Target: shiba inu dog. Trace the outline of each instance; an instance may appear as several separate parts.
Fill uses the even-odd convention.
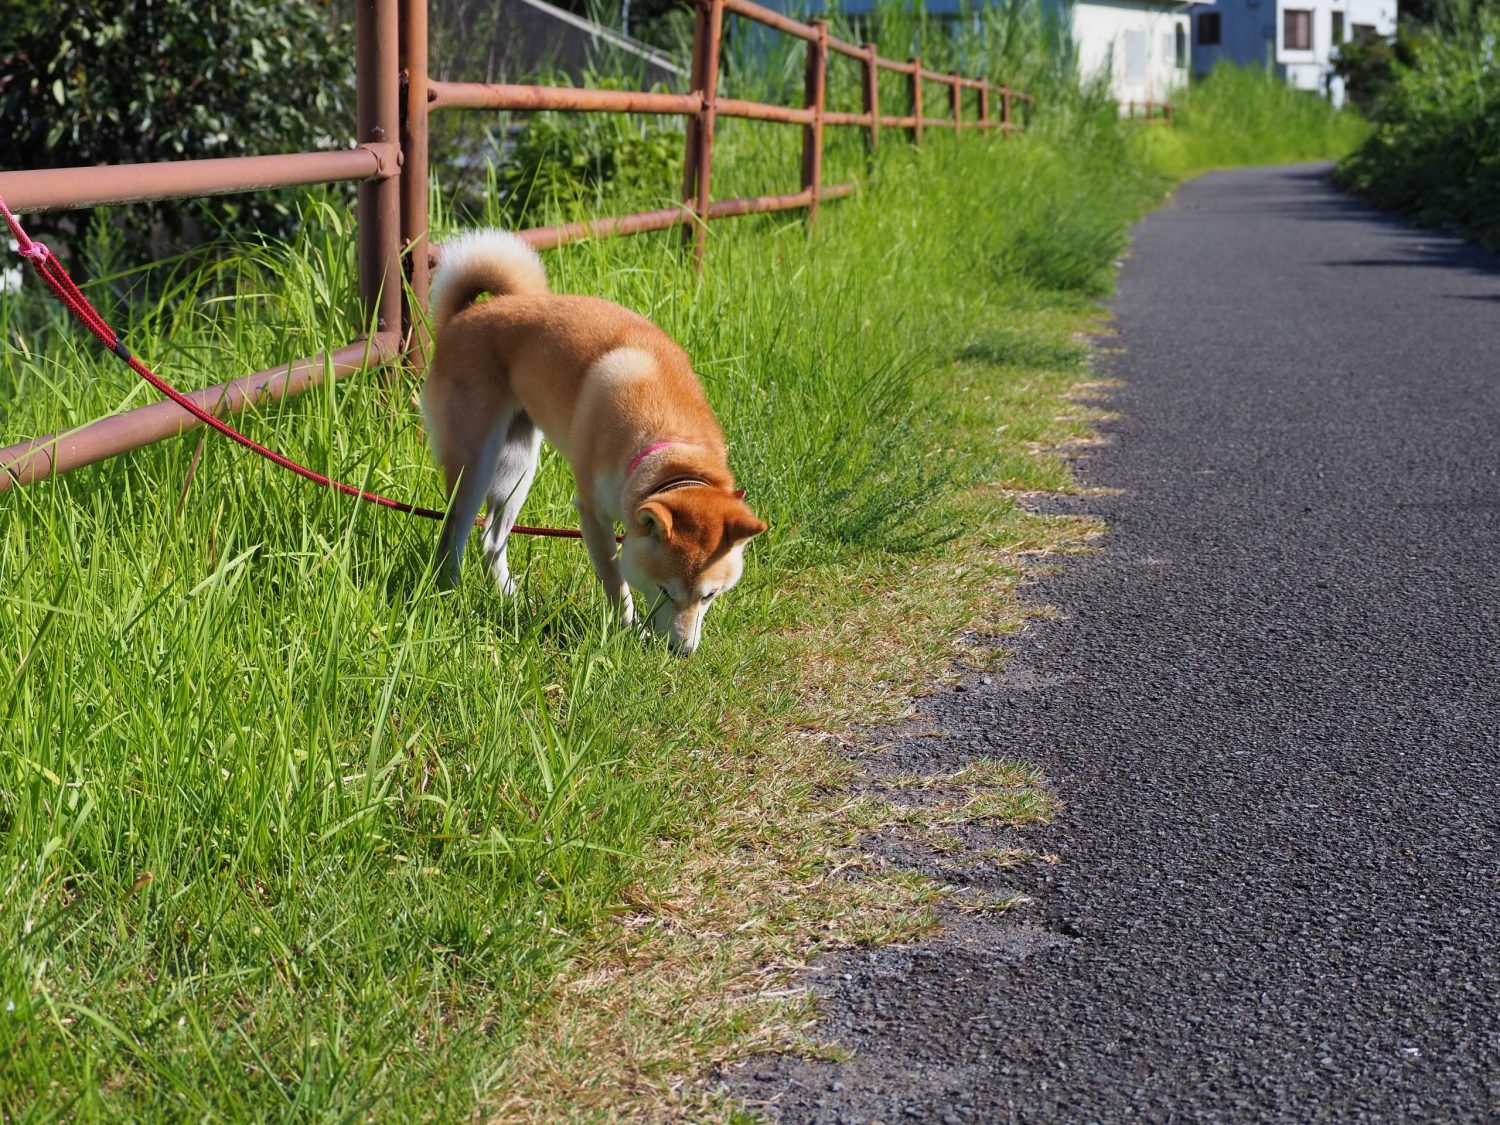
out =
[[[483,538],[491,573],[506,594],[515,591],[507,560],[507,541],[534,477],[543,434],[572,466],[583,541],[610,601],[626,623],[633,621],[631,586],[650,602],[649,626],[683,654],[695,651],[709,605],[740,580],[745,544],[767,527],[748,507],[727,466],[725,438],[683,350],[647,318],[601,298],[551,294],[539,256],[510,233],[484,229],[445,244],[430,297],[434,347],[422,402],[436,459],[444,472],[449,504],[439,543],[439,564],[445,584],[456,582],[464,546],[487,495],[490,510]],[[616,544],[615,524],[624,525],[623,543]]]

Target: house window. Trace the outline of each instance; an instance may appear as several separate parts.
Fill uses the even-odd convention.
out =
[[[1331,36],[1333,45],[1338,45],[1343,43],[1345,39],[1345,13],[1340,11],[1331,12],[1332,20],[1332,32]]]
[[[1304,9],[1288,9],[1283,11],[1283,50],[1312,50],[1312,11]]]
[[[1177,23],[1174,29],[1174,44],[1175,48],[1174,59],[1176,68],[1185,70],[1188,64],[1187,57],[1188,52],[1187,43],[1186,26],[1182,23]]]
[[[1222,24],[1222,14],[1218,12],[1203,12],[1198,15],[1197,40],[1200,46],[1215,46],[1221,44]]]
[[[1149,41],[1146,31],[1125,31],[1125,47],[1126,81],[1134,83],[1146,82],[1149,60]]]
[[[1363,43],[1370,43],[1378,40],[1379,36],[1375,25],[1354,23],[1352,29],[1354,39]]]

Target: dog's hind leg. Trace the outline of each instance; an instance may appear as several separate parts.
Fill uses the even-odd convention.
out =
[[[457,584],[464,549],[486,494],[486,483],[492,479],[502,446],[504,430],[498,425],[477,442],[477,451],[471,449],[469,457],[462,462],[445,464],[449,487],[449,504],[440,535],[438,550],[438,577],[441,585],[448,589]]]
[[[488,511],[484,539],[485,552],[495,581],[505,595],[514,595],[515,585],[508,568],[508,540],[533,481],[537,468],[542,434],[525,412],[517,411],[509,420],[500,443],[488,494]]]
[[[500,386],[450,374],[438,356],[430,370],[423,394],[423,409],[436,458],[443,471],[448,507],[440,536],[437,559],[439,584],[449,588],[457,582],[464,548],[492,480],[510,421],[519,409]]]

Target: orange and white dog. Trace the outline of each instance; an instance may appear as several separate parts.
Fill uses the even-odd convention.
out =
[[[544,434],[572,466],[583,540],[610,601],[627,623],[633,620],[631,586],[652,603],[649,626],[683,654],[698,647],[708,605],[740,580],[745,543],[767,528],[745,503],[727,466],[725,438],[683,350],[645,317],[601,298],[551,294],[538,254],[513,234],[484,229],[445,244],[430,296],[435,346],[422,398],[429,432],[450,500],[439,543],[439,567],[445,584],[456,582],[464,546],[487,494],[490,511],[483,540],[492,575],[506,594],[515,591],[507,560],[507,541],[532,482]],[[624,526],[624,542],[616,545],[615,524]]]

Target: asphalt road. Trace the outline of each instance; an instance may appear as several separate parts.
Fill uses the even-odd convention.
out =
[[[1070,562],[1034,592],[1066,615],[1021,636],[1005,673],[929,700],[925,725],[943,735],[897,741],[878,770],[954,770],[973,756],[1020,757],[1040,765],[1065,803],[1055,825],[1023,837],[1059,861],[998,871],[962,866],[893,838],[871,842],[883,854],[955,881],[1024,892],[1035,901],[992,920],[961,919],[929,945],[840,954],[816,968],[826,1036],[857,1053],[847,1064],[762,1057],[727,1075],[729,1089],[786,1122],[1500,1120],[1500,444],[1500,259],[1369,210],[1326,184],[1321,166],[1214,173],[1182,187],[1174,202],[1139,224],[1113,307],[1123,349],[1103,369],[1126,383],[1109,404],[1122,415],[1079,466],[1085,484],[1121,491],[1080,502],[1111,525],[1100,554]]]

